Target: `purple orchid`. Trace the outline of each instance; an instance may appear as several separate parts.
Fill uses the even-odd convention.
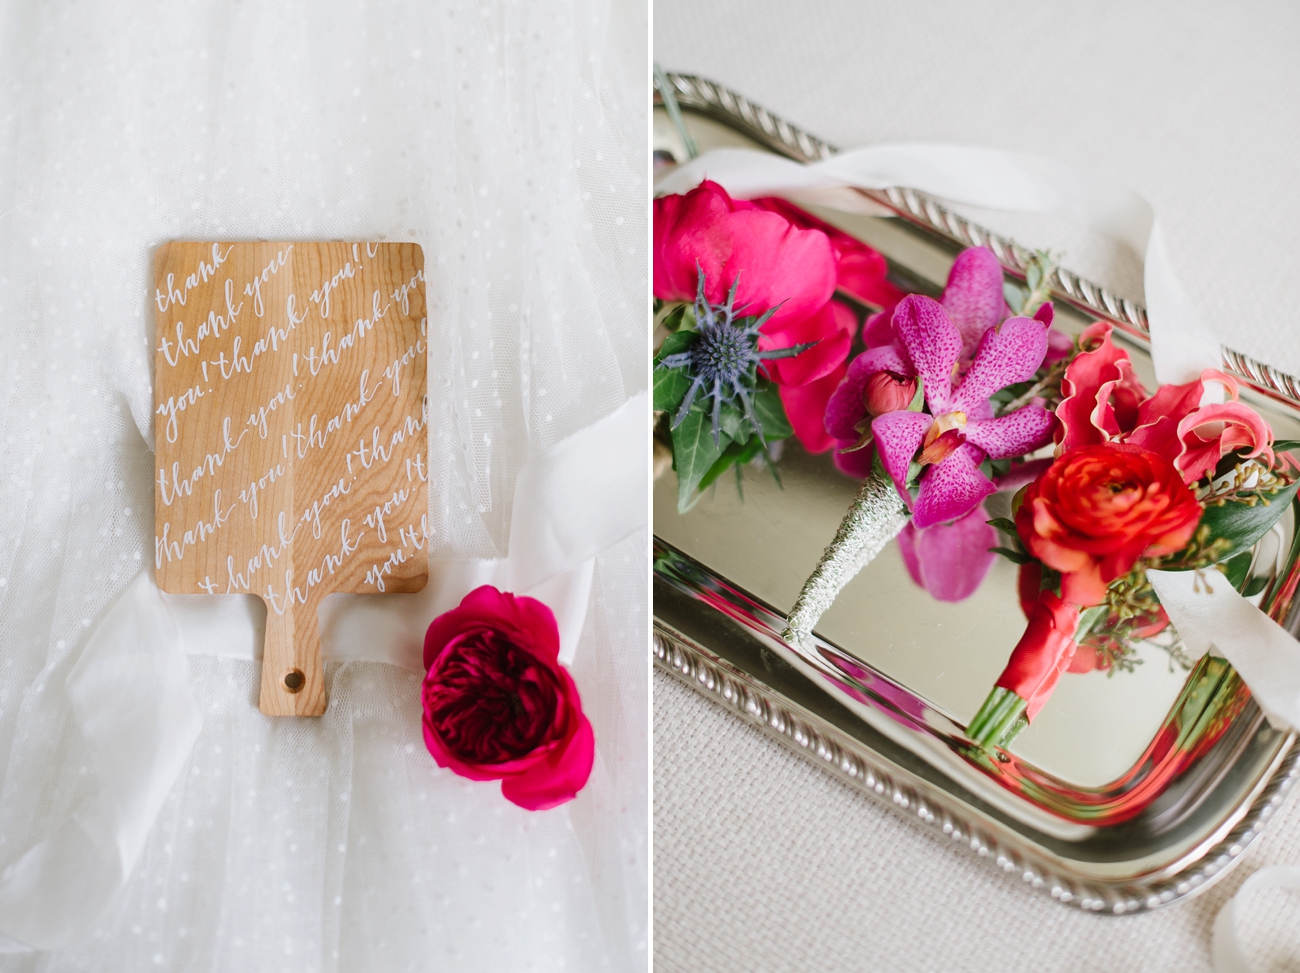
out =
[[[991,549],[998,543],[996,530],[987,523],[989,515],[980,502],[971,512],[949,524],[938,524],[926,529],[919,529],[909,520],[898,537],[898,547],[905,566],[914,582],[940,601],[959,602],[973,594],[984,580],[996,559]]]
[[[859,442],[877,412],[871,411],[867,391],[873,376],[885,371],[899,378],[911,378],[917,374],[907,350],[895,331],[891,312],[879,312],[868,319],[861,334],[868,350],[854,359],[828,403],[825,416],[826,431],[836,439],[840,450],[835,457],[837,465],[845,473],[865,478],[870,472],[871,450],[851,448]],[[1003,295],[1003,273],[996,256],[986,248],[975,247],[963,251],[954,261],[940,302],[962,336],[960,370],[964,372],[986,331],[1011,316]],[[1050,302],[1042,305],[1033,316],[1048,327],[1048,362],[1070,353],[1073,339],[1052,328],[1054,312]]]
[[[1049,443],[1055,418],[1037,402],[995,418],[989,399],[999,389],[1030,379],[1042,364],[1048,349],[1047,327],[1042,320],[1014,316],[983,333],[968,370],[954,388],[953,379],[959,370],[964,338],[939,301],[913,294],[898,304],[891,322],[922,384],[928,412],[890,411],[873,419],[871,429],[882,464],[906,503],[912,501],[907,487],[909,470],[914,460],[925,467],[919,478],[919,491],[912,508],[914,526],[921,528],[963,517],[997,488],[978,468],[985,457],[996,459],[1021,456]]]

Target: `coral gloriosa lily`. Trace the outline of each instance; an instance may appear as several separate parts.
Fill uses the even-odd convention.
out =
[[[694,303],[697,337],[687,351],[664,357],[658,365],[663,368],[685,367],[692,380],[672,423],[674,429],[684,420],[701,391],[705,400],[712,399],[711,413],[712,431],[715,444],[719,442],[721,407],[738,399],[744,414],[762,441],[763,430],[754,410],[751,395],[760,361],[792,357],[812,346],[807,344],[765,351],[758,351],[759,330],[781,306],[770,307],[759,317],[737,316],[737,312],[745,309],[734,306],[740,275],[733,281],[724,303],[712,304],[706,296],[706,273],[698,268],[697,296]]]
[[[984,331],[968,369],[958,384],[953,384],[966,340],[938,301],[913,294],[899,303],[891,323],[922,384],[928,413],[901,411],[885,413],[872,420],[871,428],[882,463],[905,501],[912,504],[914,526],[921,528],[965,516],[996,487],[978,468],[986,457],[997,459],[1021,456],[1051,442],[1054,416],[1036,402],[995,418],[989,399],[998,390],[1033,377],[1047,353],[1047,326],[1040,320],[1016,317]],[[909,473],[919,451],[926,467],[919,479],[919,490],[914,503],[908,489]]]

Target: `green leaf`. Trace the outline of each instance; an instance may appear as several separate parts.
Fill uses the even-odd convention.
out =
[[[1018,537],[1018,532],[1015,523],[1011,520],[1007,518],[996,518],[986,521],[986,523],[1003,533],[1011,537]]]
[[[1022,552],[1003,547],[994,547],[989,549],[993,553],[998,554],[1017,564],[1024,564],[1033,563],[1035,559]]]
[[[1243,596],[1248,598],[1258,594],[1264,590],[1270,582],[1270,578],[1262,575],[1250,579],[1244,588],[1241,592]]]
[[[688,305],[682,304],[671,310],[662,318],[660,322],[663,327],[670,332],[677,332],[681,327]]]
[[[667,336],[661,345],[659,350],[654,359],[656,366],[663,358],[686,351],[698,336],[695,332],[687,331],[677,331]]]
[[[1300,449],[1300,440],[1275,440],[1273,443],[1273,449],[1276,451],[1287,451]]]
[[[675,414],[691,384],[691,379],[685,368],[668,369],[664,368],[654,368],[653,409],[657,411],[666,411]]]
[[[1225,576],[1233,588],[1241,590],[1248,578],[1253,555],[1251,551],[1242,551],[1241,553],[1219,563],[1218,568]]]
[[[1207,506],[1200,523],[1209,527],[1211,540],[1222,538],[1229,541],[1230,545],[1220,558],[1221,562],[1243,551],[1249,550],[1284,514],[1300,487],[1300,478],[1289,486],[1266,497],[1268,504],[1257,502],[1254,506],[1241,502],[1228,502],[1221,506]]]
[[[1042,279],[1042,273],[1041,269],[1036,263],[1032,263],[1027,269],[1026,274],[1026,283],[1030,291],[1036,290]]]
[[[1003,286],[1004,296],[1008,305],[1014,313],[1019,313],[1028,295],[1026,291],[1018,285],[1011,282],[1004,282]]]
[[[749,440],[753,432],[752,424],[736,405],[728,403],[722,405],[719,412],[719,429],[734,441],[742,444]]]
[[[697,488],[702,491],[708,488],[730,467],[747,463],[754,458],[762,447],[756,436],[743,445],[735,442],[730,444],[701,480]]]
[[[793,436],[793,429],[787,418],[777,387],[772,383],[764,380],[759,382],[753,397],[754,412],[762,427],[764,438],[768,443]]]
[[[907,408],[907,411],[914,412],[922,412],[924,405],[924,381],[919,375],[916,380],[917,382],[917,387],[913,397]]]
[[[715,444],[709,419],[702,411],[693,408],[672,433],[674,464],[677,471],[679,491],[678,509],[683,513],[689,510],[691,495],[731,441],[729,436],[721,435],[719,443]]]

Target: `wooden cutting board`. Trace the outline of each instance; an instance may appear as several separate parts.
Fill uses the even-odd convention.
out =
[[[320,715],[326,708],[317,610],[327,593],[418,592],[428,577],[426,314],[422,248],[412,243],[171,242],[157,251],[155,293],[156,577],[161,589],[170,593],[257,594],[268,607],[259,708],[269,715]]]

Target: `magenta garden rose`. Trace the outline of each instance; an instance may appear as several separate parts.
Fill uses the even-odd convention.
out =
[[[594,735],[572,678],[558,660],[559,634],[554,614],[542,602],[482,586],[469,593],[458,607],[434,619],[426,634],[424,652],[426,675],[422,684],[423,728],[426,745],[438,765],[473,780],[501,780],[504,798],[529,810],[546,810],[572,799],[587,782],[594,762]]]

